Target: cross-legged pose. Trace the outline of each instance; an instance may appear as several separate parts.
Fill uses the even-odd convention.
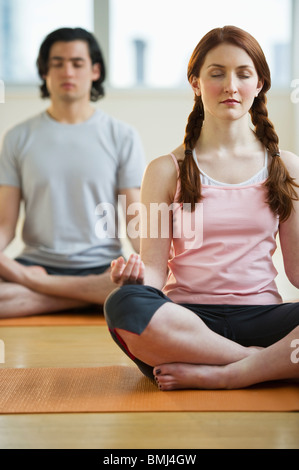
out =
[[[48,109],[9,130],[5,137],[0,159],[0,277],[4,282],[0,282],[0,317],[31,315],[81,307],[91,303],[103,304],[106,297],[115,287],[109,273],[111,260],[123,253],[116,226],[115,236],[104,231],[107,216],[111,222],[118,218],[117,207],[139,202],[141,181],[144,169],[144,153],[137,131],[130,126],[108,115],[92,104],[104,95],[105,66],[100,48],[92,34],[80,28],[62,28],[49,34],[41,45],[37,63],[41,81],[41,96],[51,100]],[[2,252],[14,237],[21,201],[24,202],[25,218],[22,236],[25,248],[13,264]],[[139,240],[133,238],[132,244],[135,251],[139,251]],[[30,275],[34,277],[27,285],[24,278]]]
[[[189,62],[188,79],[194,92],[195,103],[188,120],[183,144],[174,151],[151,162],[146,169],[141,191],[141,252],[125,262],[121,256],[112,262],[111,278],[118,286],[105,302],[105,315],[113,338],[148,377],[154,377],[162,390],[185,388],[238,388],[269,380],[299,379],[299,303],[283,303],[275,282],[276,272],[272,259],[276,246],[276,236],[279,235],[286,274],[293,285],[299,288],[299,157],[279,148],[278,137],[267,115],[266,94],[270,87],[270,72],[261,47],[251,35],[235,26],[213,29],[197,45]]]

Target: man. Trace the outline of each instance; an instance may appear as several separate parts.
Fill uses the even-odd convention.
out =
[[[100,220],[95,208],[102,204],[116,209],[116,218],[118,195],[127,206],[139,201],[139,189],[144,167],[144,156],[143,149],[136,131],[131,127],[94,108],[89,101],[95,101],[105,95],[102,84],[105,78],[105,68],[101,52],[95,38],[82,28],[62,28],[49,34],[41,45],[37,62],[40,77],[43,81],[41,88],[42,98],[50,97],[50,104],[47,110],[18,125],[8,132],[4,140],[0,161],[0,278],[7,282],[0,282],[0,317],[23,316],[76,308],[91,304],[102,304],[109,293],[115,286],[110,280],[109,267],[112,259],[121,255],[121,243],[116,231],[115,237],[106,236],[103,229],[100,236],[96,228]],[[14,237],[21,200],[25,202],[25,218],[23,232],[24,250],[16,261],[8,259],[2,252]],[[43,286],[23,285],[23,276],[32,275]],[[139,240],[131,239],[133,249],[139,251]]]

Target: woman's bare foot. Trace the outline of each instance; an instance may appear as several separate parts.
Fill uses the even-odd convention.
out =
[[[224,389],[231,388],[229,381],[231,379],[230,370],[230,364],[224,365],[208,365],[200,364],[178,363],[169,363],[154,367],[154,376],[158,386],[161,390],[190,389]],[[265,348],[252,346],[247,348],[248,357],[255,355]]]
[[[160,365],[154,368],[154,376],[160,390],[167,391],[179,389],[227,389],[227,374],[226,372],[227,366],[189,364],[183,363],[171,363]]]

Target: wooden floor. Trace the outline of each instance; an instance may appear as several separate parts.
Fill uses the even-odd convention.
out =
[[[113,413],[6,415],[0,416],[0,449],[239,449],[299,449],[299,413],[282,413],[180,412],[166,413]],[[115,365],[132,365],[128,358],[121,352],[111,339],[105,326],[51,326],[39,327],[27,326],[25,327],[0,327],[0,338],[5,343],[5,362],[0,367],[79,367]]]

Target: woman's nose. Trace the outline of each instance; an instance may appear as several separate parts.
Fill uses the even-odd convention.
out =
[[[226,79],[225,83],[224,84],[224,91],[227,93],[236,93],[237,89],[235,79],[236,78],[231,75],[229,75]]]

